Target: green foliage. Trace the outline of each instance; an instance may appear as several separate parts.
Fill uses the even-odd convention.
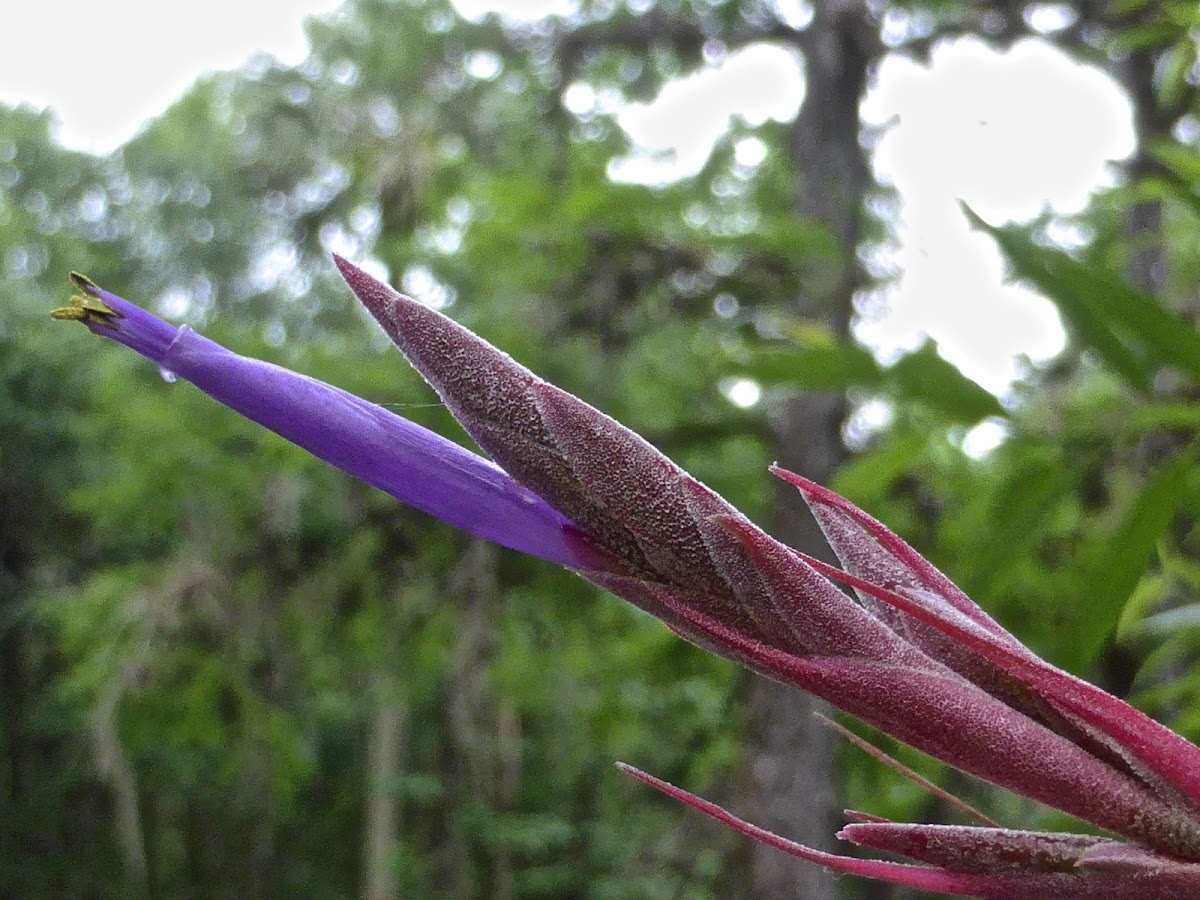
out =
[[[963,208],[974,224],[995,238],[1019,277],[1028,281],[1056,303],[1068,323],[1076,330],[1078,341],[1095,351],[1103,360],[1138,389],[1149,394],[1153,373],[1171,365],[1193,380],[1200,379],[1200,334],[1185,316],[1171,310],[1154,297],[1130,287],[1118,274],[1075,260],[1062,251],[1039,246],[1019,229],[991,227],[968,209]]]
[[[638,424],[749,508],[766,508],[761,472],[768,460],[759,420],[721,397],[723,324],[711,311],[711,237],[687,231],[680,212],[694,194],[607,185],[603,168],[617,143],[573,138],[561,113],[532,129],[557,102],[540,64],[493,24],[462,23],[447,6],[361,3],[313,29],[314,55],[297,70],[266,63],[206,79],[111,159],[94,160],[55,148],[45,118],[5,111],[3,163],[17,168],[19,189],[0,195],[6,259],[26,260],[3,288],[22,305],[4,310],[5,523],[19,573],[5,606],[4,638],[38,693],[10,697],[4,745],[11,766],[46,745],[35,784],[11,783],[2,821],[8,887],[25,895],[120,894],[134,881],[154,894],[349,896],[359,892],[372,796],[394,806],[397,824],[386,853],[370,861],[408,895],[508,896],[715,896],[724,850],[699,851],[670,824],[684,814],[632,801],[639,791],[610,766],[625,757],[692,783],[720,781],[737,761],[733,670],[566,575],[484,549],[360,486],[122,353],[106,352],[85,333],[50,328],[45,312],[63,304],[66,272],[76,267],[242,351],[311,373],[451,434],[450,419],[393,351],[384,349],[331,274],[326,248],[379,255],[399,278],[419,265],[460,301],[454,313],[530,364]],[[503,82],[461,79],[464,55],[491,44],[503,51]],[[377,757],[385,715],[401,723],[387,756]],[[364,32],[406,35],[402,48],[358,37]],[[75,831],[57,824],[78,809]],[[80,791],[105,801],[81,807]]]
[[[294,69],[266,60],[206,78],[119,152],[101,160],[57,147],[47,114],[0,108],[0,548],[0,789],[0,866],[8,893],[24,896],[357,896],[372,865],[404,896],[733,897],[733,838],[647,796],[610,767],[619,758],[722,800],[741,763],[737,673],[571,576],[479,545],[354,483],[127,356],[45,318],[66,297],[73,268],[241,351],[299,369],[383,404],[443,433],[461,435],[427,389],[366,322],[331,273],[329,249],[372,260],[540,373],[630,424],[760,522],[771,510],[769,407],[801,390],[832,391],[885,404],[891,422],[870,432],[834,484],[914,543],[1036,649],[1075,671],[1102,675],[1192,736],[1200,735],[1197,486],[1191,471],[1200,419],[1191,395],[1200,372],[1196,314],[1200,156],[1167,133],[1149,142],[1159,167],[1096,202],[1093,246],[1069,255],[1047,244],[1036,227],[986,225],[1018,276],[1056,304],[1072,336],[1063,358],[1000,401],[957,371],[928,343],[886,365],[856,341],[794,318],[788,302],[821,290],[837,270],[837,239],[825,226],[796,218],[789,124],[733,125],[698,177],[656,188],[614,183],[606,173],[627,142],[609,112],[569,113],[560,95],[578,81],[606,99],[641,100],[747,29],[747,4],[659,2],[650,17],[615,4],[589,3],[561,31],[462,21],[449,3],[358,0],[309,26],[311,57]],[[1159,202],[1173,280],[1164,292],[1131,287],[1120,272],[1140,247],[1121,233],[1131,203]],[[1167,21],[1124,32],[1126,51],[1166,46],[1161,103],[1183,105],[1195,48],[1181,4]],[[846,750],[848,805],[899,818],[929,810],[921,793]],[[651,50],[600,41],[677,14],[690,26]],[[963,453],[963,434],[983,421],[1004,424],[1008,439],[980,459]],[[734,378],[757,382],[768,402],[740,410],[721,391]],[[940,24],[961,20],[960,2],[892,4]],[[378,800],[396,815],[381,852],[364,860]],[[759,167],[738,167],[732,148],[752,134],[769,148]],[[987,809],[1032,823],[1034,812],[988,796]],[[888,749],[932,778],[956,779],[892,745]]]

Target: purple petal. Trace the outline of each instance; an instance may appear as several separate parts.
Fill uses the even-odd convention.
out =
[[[322,460],[404,502],[465,531],[519,551],[581,570],[611,570],[612,560],[564,516],[493,463],[431,431],[338,388],[272,364],[239,355],[183,327],[177,329],[122,298],[79,278],[76,285],[114,310],[115,317],[95,316],[82,320],[94,333],[113,339],[159,364],[163,370],[184,378],[221,403],[305,449]]]

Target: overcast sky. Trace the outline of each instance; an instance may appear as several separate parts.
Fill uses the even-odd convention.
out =
[[[1118,89],[1098,71],[1075,65],[1045,44],[1027,41],[1000,55],[971,40],[941,48],[930,69],[899,60],[886,62],[863,110],[871,123],[889,125],[874,157],[878,174],[900,190],[903,200],[895,263],[904,271],[898,285],[883,292],[885,313],[860,324],[861,334],[887,354],[915,345],[926,333],[936,338],[944,355],[991,390],[1002,391],[1015,374],[1018,353],[1043,361],[1062,346],[1062,329],[1048,304],[1019,289],[1000,284],[1001,264],[987,241],[966,231],[956,202],[963,198],[990,221],[1029,218],[1047,207],[1066,213],[1080,209],[1091,191],[1111,178],[1107,160],[1121,159],[1134,149],[1129,107]],[[0,36],[0,101],[53,106],[61,122],[60,139],[69,146],[105,153],[131,137],[145,119],[160,113],[203,72],[236,67],[259,51],[295,64],[304,58],[303,18],[336,9],[339,0],[175,0],[112,0],[86,4],[73,0],[10,4]],[[705,71],[666,89],[655,105],[626,109],[619,120],[649,153],[623,161],[622,177],[646,179],[676,177],[697,170],[734,114],[752,123],[793,117],[803,98],[802,66],[793,55],[777,48],[762,47],[714,59]],[[524,10],[561,11],[569,0],[509,0]],[[455,0],[464,13],[475,16],[498,0]],[[568,105],[594,102],[583,89],[567,95]],[[675,156],[664,166],[662,151]]]
[[[0,101],[54,106],[62,122],[60,139],[69,146],[101,152],[108,152],[133,135],[145,119],[161,112],[203,72],[237,67],[256,52],[266,51],[289,63],[300,63],[307,50],[302,25],[305,16],[337,9],[340,0],[110,0],[37,0],[22,2],[5,3],[0,39]]]

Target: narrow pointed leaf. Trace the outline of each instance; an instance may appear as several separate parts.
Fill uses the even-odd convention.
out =
[[[1073,872],[1086,853],[1098,847],[1108,847],[1119,842],[1093,836],[1023,831],[993,827],[912,824],[902,823],[856,823],[845,826],[838,835],[861,846],[902,855],[919,862],[958,872],[997,872],[1019,870],[1046,872]]]
[[[1200,333],[1187,318],[1164,306],[1157,298],[1129,286],[1115,273],[1105,272],[1052,248],[1037,246],[1016,229],[991,226],[967,208],[972,224],[994,237],[1019,276],[1035,284],[1076,327],[1080,338],[1089,344],[1117,370],[1143,391],[1149,388],[1153,371],[1167,365],[1176,366],[1195,380],[1200,380]]]
[[[958,643],[985,657],[1026,685],[1055,710],[1091,726],[1122,748],[1122,755],[1187,797],[1193,807],[1200,806],[1200,748],[1137,709],[1095,686],[1057,668],[1020,647],[1016,647],[977,623],[940,603],[928,592],[905,594],[883,588],[857,576],[841,571],[818,559],[793,551],[819,572],[877,598],[955,638]]]
[[[1108,538],[1095,546],[1092,566],[1086,581],[1088,591],[1078,599],[1074,614],[1067,619],[1072,639],[1068,657],[1060,661],[1069,668],[1078,671],[1095,659],[1115,631],[1126,603],[1154,558],[1157,546],[1171,524],[1180,505],[1190,498],[1189,488],[1195,465],[1195,454],[1184,450],[1155,468]]]
[[[761,843],[837,872],[865,877],[935,893],[1000,900],[1181,900],[1194,900],[1196,883],[1200,874],[1192,864],[1168,861],[1159,869],[1112,866],[1109,870],[1082,870],[1076,873],[1044,872],[979,873],[953,872],[935,867],[840,856],[809,848],[746,821],[711,802],[626,764],[618,763],[618,768],[668,796]]]
[[[966,376],[955,366],[938,353],[936,345],[930,340],[899,359],[886,371],[885,381],[899,396],[920,401],[955,423],[973,424],[989,417],[1007,418],[1008,413],[994,395]]]

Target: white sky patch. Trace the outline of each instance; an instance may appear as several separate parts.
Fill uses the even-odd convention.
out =
[[[1097,186],[1109,182],[1108,161],[1127,157],[1135,148],[1129,103],[1115,83],[1098,69],[1077,64],[1045,41],[1020,41],[1009,52],[997,53],[975,38],[936,47],[928,69],[898,57],[887,58],[862,110],[867,121],[896,120],[875,154],[877,171],[903,190],[937,184],[930,201],[943,202],[945,196],[961,196],[988,220],[1028,220],[1049,206],[1062,213],[1079,212]]]
[[[25,103],[54,108],[62,124],[57,136],[65,146],[100,153],[109,152],[132,137],[147,119],[160,114],[204,72],[236,68],[257,52],[266,52],[289,64],[299,63],[308,51],[302,23],[306,16],[334,10],[341,0],[175,0],[106,0],[97,3],[72,0],[5,3],[0,39],[0,101],[12,104]]]
[[[961,442],[962,449],[965,454],[975,459],[980,459],[1002,444],[1009,434],[1006,422],[997,419],[989,418],[967,431]]]
[[[1077,65],[1045,42],[1023,41],[1006,53],[996,53],[977,40],[966,39],[938,47],[928,68],[893,57],[884,62],[863,109],[867,122],[890,124],[874,155],[877,174],[895,185],[903,200],[894,267],[903,273],[898,283],[882,292],[884,313],[859,323],[857,334],[886,357],[915,346],[927,335],[937,339],[942,354],[987,388],[1002,393],[1018,373],[1018,353],[1043,361],[1060,351],[1065,336],[1052,306],[1025,290],[1001,284],[1001,266],[990,240],[967,231],[956,201],[961,198],[991,222],[1027,218],[1046,208],[1065,213],[1077,210],[1111,177],[1105,161],[1129,155],[1134,142],[1129,103],[1100,70]],[[105,153],[132,137],[147,119],[161,113],[204,72],[238,67],[256,53],[270,53],[286,64],[298,64],[307,53],[302,20],[337,9],[341,0],[114,0],[86,4],[75,0],[9,4],[0,33],[0,102],[53,106],[62,124],[58,137],[66,146]],[[789,50],[761,43],[730,54],[717,43],[705,49],[709,63],[697,73],[666,85],[657,100],[619,110],[619,120],[640,148],[612,165],[612,175],[624,180],[659,184],[698,172],[736,115],[750,125],[794,119],[804,98],[803,62]],[[575,0],[453,0],[460,13],[475,19],[497,8],[508,18],[528,20],[573,12]],[[615,109],[609,96],[581,83],[567,91],[567,108],[604,113]],[[740,164],[753,166],[765,147],[749,136],[734,148]],[[495,77],[495,60],[481,54],[471,63],[477,78]],[[797,22],[807,16],[808,4],[792,0]],[[1041,4],[1039,16],[1055,14],[1056,4]]]
[[[756,137],[747,137],[738,141],[735,146],[735,160],[740,166],[754,167],[762,163],[766,158],[768,151],[766,144]]]
[[[1097,69],[1079,65],[1048,44],[1033,40],[1019,42],[1009,52],[997,53],[973,38],[938,46],[928,68],[893,56],[884,62],[863,107],[865,121],[889,125],[873,156],[877,175],[897,188],[904,202],[897,227],[899,283],[885,291],[886,311],[879,318],[859,323],[856,334],[888,356],[917,345],[926,334],[938,341],[940,353],[992,392],[1002,393],[1019,373],[1019,355],[1043,362],[1061,351],[1066,337],[1053,306],[1024,288],[1002,284],[1003,268],[991,239],[968,230],[957,202],[961,199],[991,223],[1027,220],[1046,210],[1065,215],[1081,211],[1093,191],[1112,182],[1111,162],[1130,155],[1135,141],[1130,103],[1114,82]]]
[[[421,303],[436,310],[442,310],[453,304],[455,299],[453,291],[437,279],[428,267],[417,265],[406,270],[402,277],[401,285],[405,292]]]
[[[618,114],[618,122],[638,146],[634,153],[613,162],[609,174],[616,180],[648,184],[668,182],[699,173],[717,142],[728,130],[734,115],[753,127],[770,120],[787,121],[796,116],[805,94],[801,62],[792,51],[764,43],[751,45],[732,54],[714,53],[719,59],[689,76],[667,83],[651,103],[629,105]]]
[[[853,451],[865,449],[874,435],[891,424],[894,419],[894,407],[892,403],[878,398],[857,402],[852,408],[850,417],[843,427],[842,436],[847,446]]]
[[[728,400],[736,406],[745,409],[755,406],[762,399],[762,388],[758,383],[749,379],[739,378],[729,380],[722,385],[722,390]]]
[[[468,53],[465,59],[465,67],[469,75],[479,80],[488,81],[494,80],[501,72],[503,68],[503,62],[499,54],[488,50],[478,50]]]
[[[1021,356],[1042,363],[1062,350],[1066,336],[1053,305],[1024,288],[1003,284],[1004,269],[992,240],[968,230],[957,201],[964,200],[989,222],[1027,221],[1047,209],[1063,215],[1081,211],[1094,191],[1112,182],[1111,160],[1126,158],[1135,148],[1131,106],[1121,90],[1101,70],[1080,65],[1044,41],[1027,40],[1000,54],[979,40],[968,38],[937,46],[928,67],[895,56],[885,60],[863,106],[864,122],[887,128],[873,155],[877,176],[896,187],[902,201],[894,254],[885,261],[903,274],[897,284],[882,290],[883,312],[858,323],[856,334],[888,358],[919,345],[927,335],[938,341],[940,353],[989,390],[1002,394],[1021,373]],[[802,62],[788,50],[761,43],[716,60],[698,72],[666,85],[654,101],[625,108],[617,118],[638,148],[612,165],[609,173],[618,180],[652,184],[669,182],[698,173],[735,115],[752,125],[794,119],[804,96]],[[737,145],[738,157],[754,155],[755,147]]]

